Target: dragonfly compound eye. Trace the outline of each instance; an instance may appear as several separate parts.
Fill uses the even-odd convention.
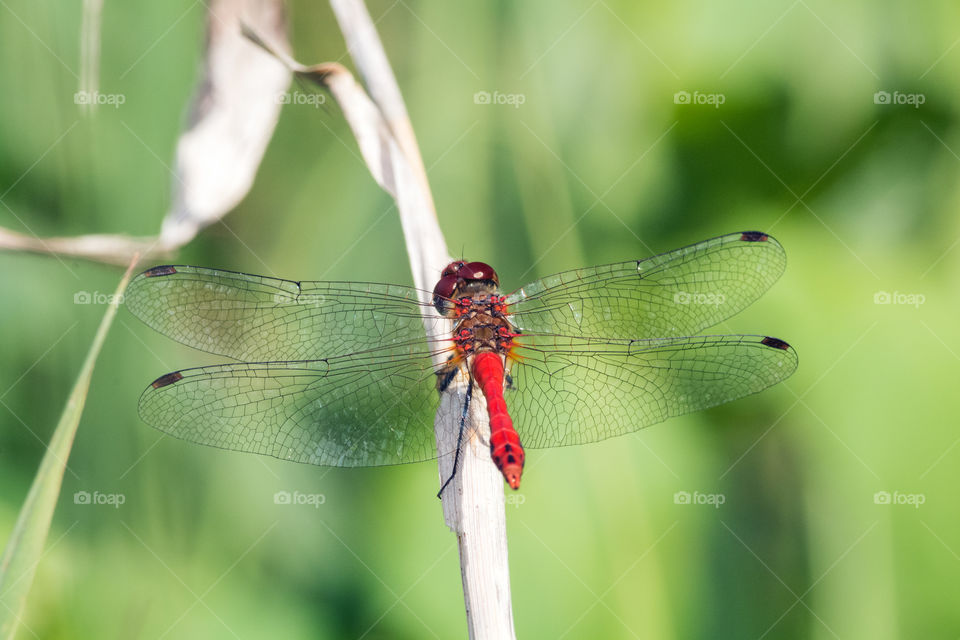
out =
[[[433,290],[433,303],[438,312],[442,315],[446,315],[453,308],[454,304],[451,299],[453,295],[460,278],[454,274],[447,274],[440,279]]]
[[[441,275],[443,277],[455,275],[466,263],[462,261],[455,261],[446,266],[443,270]]]
[[[457,272],[460,277],[467,280],[489,280],[499,285],[499,279],[494,269],[488,264],[481,262],[470,262],[463,265]]]

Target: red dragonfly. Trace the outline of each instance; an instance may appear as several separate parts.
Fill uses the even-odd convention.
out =
[[[527,449],[588,443],[629,433],[675,416],[719,405],[760,391],[789,377],[797,367],[797,354],[784,340],[760,335],[694,335],[742,311],[770,287],[786,267],[782,246],[768,234],[750,231],[721,236],[653,257],[558,273],[501,295],[497,273],[486,263],[459,261],[446,266],[431,296],[407,286],[345,282],[299,282],[189,266],[158,266],[136,276],[125,297],[128,308],[151,327],[184,344],[242,362],[182,370],[159,377],[143,393],[138,408],[144,421],[173,436],[206,445],[319,465],[353,467],[410,463],[436,458],[434,419],[441,394],[460,373],[469,379],[461,399],[460,438],[475,384],[485,398],[490,421],[490,455],[511,488],[518,489]]]

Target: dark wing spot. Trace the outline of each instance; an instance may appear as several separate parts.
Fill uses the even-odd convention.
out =
[[[155,389],[159,389],[177,382],[183,378],[182,372],[173,372],[164,375],[156,379],[151,385]]]
[[[516,463],[516,459],[515,459],[514,455],[510,454],[508,455],[507,456],[507,463],[511,465]]]
[[[746,232],[743,232],[741,236],[741,241],[748,242],[763,242],[768,240],[769,236],[764,233],[756,231],[750,231]]]
[[[506,443],[504,446],[504,450],[507,454],[508,453],[512,451],[512,446],[510,443]]]
[[[171,265],[162,265],[164,266],[159,266],[146,270],[143,274],[144,277],[152,277],[172,275],[172,274],[176,273],[176,268]]]
[[[774,348],[784,350],[790,350],[790,345],[786,342],[780,339],[772,337],[765,337],[761,342],[763,345]]]

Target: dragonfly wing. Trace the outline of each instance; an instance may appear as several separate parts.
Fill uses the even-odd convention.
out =
[[[347,467],[388,465],[426,460],[437,456],[433,425],[438,403],[433,364],[429,354],[397,357],[395,353],[373,353],[366,357],[334,358],[302,362],[240,363],[189,369],[162,376],[143,392],[138,409],[144,421],[174,437],[219,448],[263,454],[287,460],[319,465]]]
[[[555,333],[574,336],[600,336],[618,339],[678,337],[695,334],[734,315],[754,301],[778,279],[784,270],[786,259],[782,246],[772,237],[759,232],[742,232],[718,237],[649,258],[560,273],[526,285],[506,298],[514,323],[527,333]]]
[[[434,314],[432,308],[419,303],[416,289],[392,285],[339,282],[298,282],[191,266],[164,266],[151,269],[137,276],[131,283],[125,296],[126,306],[146,324],[179,342],[211,353],[247,361],[312,360],[426,339],[422,313]]]
[[[604,340],[573,337],[524,335],[517,349],[518,360],[511,370],[514,391],[506,400],[524,447],[537,448],[588,443],[632,432],[673,417],[719,405],[763,390],[789,377],[797,367],[797,355],[791,347],[779,339],[760,336],[704,336],[649,340]]]

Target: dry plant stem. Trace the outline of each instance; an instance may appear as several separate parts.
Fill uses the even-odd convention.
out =
[[[54,254],[119,265],[127,265],[134,254],[141,254],[141,260],[148,261],[168,259],[172,254],[172,249],[159,244],[155,238],[147,237],[140,238],[113,234],[101,234],[72,237],[59,237],[39,238],[0,228],[0,250],[12,250],[49,255]]]
[[[442,496],[445,520],[458,537],[467,620],[470,638],[514,638],[507,553],[503,483],[489,456],[489,428],[482,394],[475,392],[467,424],[473,436],[465,440],[461,457],[461,468]],[[400,158],[391,153],[397,200],[416,286],[429,292],[436,278],[438,261],[441,267],[449,258],[439,227],[422,160],[399,89],[369,14],[361,0],[330,0],[350,52],[384,121],[389,137],[402,153]],[[459,409],[466,384],[465,375],[443,395],[435,424],[438,452],[454,451],[457,442]],[[441,483],[453,472],[454,456],[442,456],[439,463]],[[432,323],[425,320],[428,332]]]
[[[331,63],[306,67],[272,48],[253,32],[246,35],[286,63],[297,74],[328,89],[343,111],[370,172],[381,187],[396,199],[415,285],[421,292],[421,301],[427,303],[440,269],[450,260],[437,218],[424,167],[400,92],[368,12],[360,0],[330,0],[349,48],[369,91],[369,96],[342,65]],[[442,496],[445,521],[458,537],[468,630],[471,639],[508,639],[514,637],[507,552],[503,482],[489,455],[489,428],[482,394],[474,393],[466,427],[471,436],[464,440],[459,471]],[[467,378],[462,374],[442,396],[434,426],[439,453],[455,451]],[[436,323],[435,316],[423,318],[429,340],[443,340],[449,338],[450,323]],[[440,483],[453,473],[454,455],[442,455],[439,461]],[[440,364],[445,354],[437,354],[436,362]]]
[[[389,128],[411,166],[428,199],[431,212],[436,215],[425,169],[413,129],[398,85],[374,25],[362,0],[331,0],[331,4],[342,30],[348,49],[365,83],[374,103],[378,106]]]
[[[474,389],[467,423],[477,425],[483,436],[465,439],[455,480],[446,488],[442,497],[445,520],[457,535],[469,637],[474,640],[515,638],[512,610],[506,530],[503,479],[490,459],[488,419],[483,395]],[[452,451],[457,445],[457,431],[438,424],[436,430],[439,451]],[[439,415],[459,415],[463,397],[452,393],[442,395]],[[453,456],[445,456],[439,460],[441,480],[445,480],[453,470]],[[460,380],[460,389],[465,388],[465,380]]]

